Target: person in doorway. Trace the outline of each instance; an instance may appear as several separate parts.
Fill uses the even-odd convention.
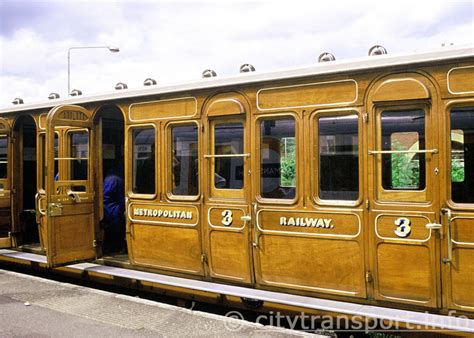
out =
[[[102,226],[104,230],[104,254],[119,253],[126,253],[125,230],[125,217],[124,219],[125,203],[124,192],[123,165],[121,161],[117,161],[110,171],[109,170],[104,180],[103,191],[104,218],[102,222]]]

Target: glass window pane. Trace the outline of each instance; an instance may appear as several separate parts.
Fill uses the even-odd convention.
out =
[[[474,203],[474,107],[468,107],[464,108],[456,108],[451,111],[451,183],[452,201],[459,203]]]
[[[7,178],[8,158],[8,137],[6,136],[0,136],[0,179]]]
[[[218,157],[214,158],[214,180],[215,188],[222,189],[241,189],[243,186],[243,181],[244,177],[243,172],[244,159],[241,155],[234,157]],[[227,123],[225,124],[216,124],[214,130],[214,154],[217,155],[243,154],[243,137],[244,129],[242,123]]]
[[[455,130],[451,130],[451,181],[457,183],[465,181],[464,156],[464,133],[462,129],[457,129]]]
[[[318,128],[319,130],[319,198],[327,200],[358,200],[359,190],[359,168],[358,145],[358,115],[350,115],[348,116],[341,116],[325,117],[319,118]]]
[[[416,151],[425,149],[425,118],[424,111],[420,110],[411,110],[409,111],[386,111],[382,113],[381,121],[382,125],[382,144],[381,149],[387,151]],[[423,190],[425,187],[425,154],[407,152],[407,153],[382,154],[382,184],[384,189],[391,190]]]
[[[196,125],[189,125],[187,126],[177,126],[172,128],[172,193],[175,195],[192,195],[194,196],[198,194],[198,173],[198,129]]]
[[[295,121],[291,118],[286,119],[266,119],[261,122],[261,135],[260,146],[261,150],[260,154],[261,164],[261,196],[265,198],[288,199],[294,199],[296,191],[296,155],[297,147],[295,137]]]
[[[87,180],[88,176],[88,168],[89,146],[89,134],[86,132],[76,132],[70,134],[70,157],[75,159],[70,160],[70,180]]]
[[[132,166],[133,188],[133,193],[150,194],[155,194],[156,190],[155,183],[155,132],[154,128],[138,128],[133,130],[132,138],[133,146],[133,162]]]

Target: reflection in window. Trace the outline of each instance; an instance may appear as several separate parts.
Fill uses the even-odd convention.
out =
[[[175,195],[197,195],[198,191],[198,127],[194,125],[182,126],[177,126],[172,128],[172,174],[172,193]]]
[[[244,161],[243,156],[237,156],[233,157],[214,157],[214,182],[215,188],[222,189],[241,189],[243,186],[243,182],[244,176],[243,171]],[[244,128],[242,123],[226,123],[224,124],[216,124],[214,128],[214,155],[243,155],[243,132]]]
[[[457,183],[465,181],[464,154],[464,133],[462,129],[457,129],[455,130],[451,130],[451,178],[452,182],[456,182]]]
[[[296,187],[296,157],[295,122],[292,117],[287,119],[266,119],[261,122],[261,139],[260,143],[261,175],[261,196],[265,198],[292,199],[295,197]]]
[[[423,110],[410,110],[408,111],[387,111],[383,112],[381,117],[382,129],[382,150],[387,151],[394,151],[392,154],[382,154],[382,184],[384,189],[393,190],[423,190],[425,187],[425,154],[416,153],[416,151],[425,149],[425,116]]]
[[[452,201],[460,203],[474,203],[474,114],[474,107],[467,107],[465,108],[456,108],[451,111],[451,181]]]
[[[0,179],[7,178],[8,158],[8,138],[9,137],[1,135],[3,136],[0,136]]]
[[[358,119],[357,115],[344,116],[322,117],[318,119],[319,141],[319,198],[329,200],[358,200],[359,182],[358,143]]]
[[[40,134],[41,159],[42,168],[42,172],[40,185],[42,189],[45,189],[46,173],[46,157],[45,153],[46,149],[46,138],[45,134]],[[58,164],[59,160],[56,159],[59,157],[58,134],[55,134],[54,143],[54,177],[56,181],[59,180]]]
[[[133,188],[133,193],[150,194],[154,194],[156,190],[155,189],[155,132],[154,128],[148,127],[150,128],[138,128],[134,129],[132,134],[133,152],[133,162],[132,166]]]
[[[89,147],[89,134],[86,132],[75,132],[70,134],[70,157],[73,158],[70,162],[70,180],[87,180],[88,176],[88,169]]]

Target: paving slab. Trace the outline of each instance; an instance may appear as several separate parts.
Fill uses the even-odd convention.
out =
[[[201,312],[143,299],[45,279],[0,269],[0,337],[150,337],[282,337],[295,337],[316,336],[309,333],[268,326],[223,316]]]

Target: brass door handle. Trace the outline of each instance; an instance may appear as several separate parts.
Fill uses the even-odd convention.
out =
[[[451,210],[448,208],[442,208],[441,211],[444,214],[446,214],[448,223],[447,224],[447,231],[448,251],[448,257],[444,257],[442,262],[446,264],[451,262],[452,260],[452,254],[453,250],[451,234],[451,229],[452,217]]]

